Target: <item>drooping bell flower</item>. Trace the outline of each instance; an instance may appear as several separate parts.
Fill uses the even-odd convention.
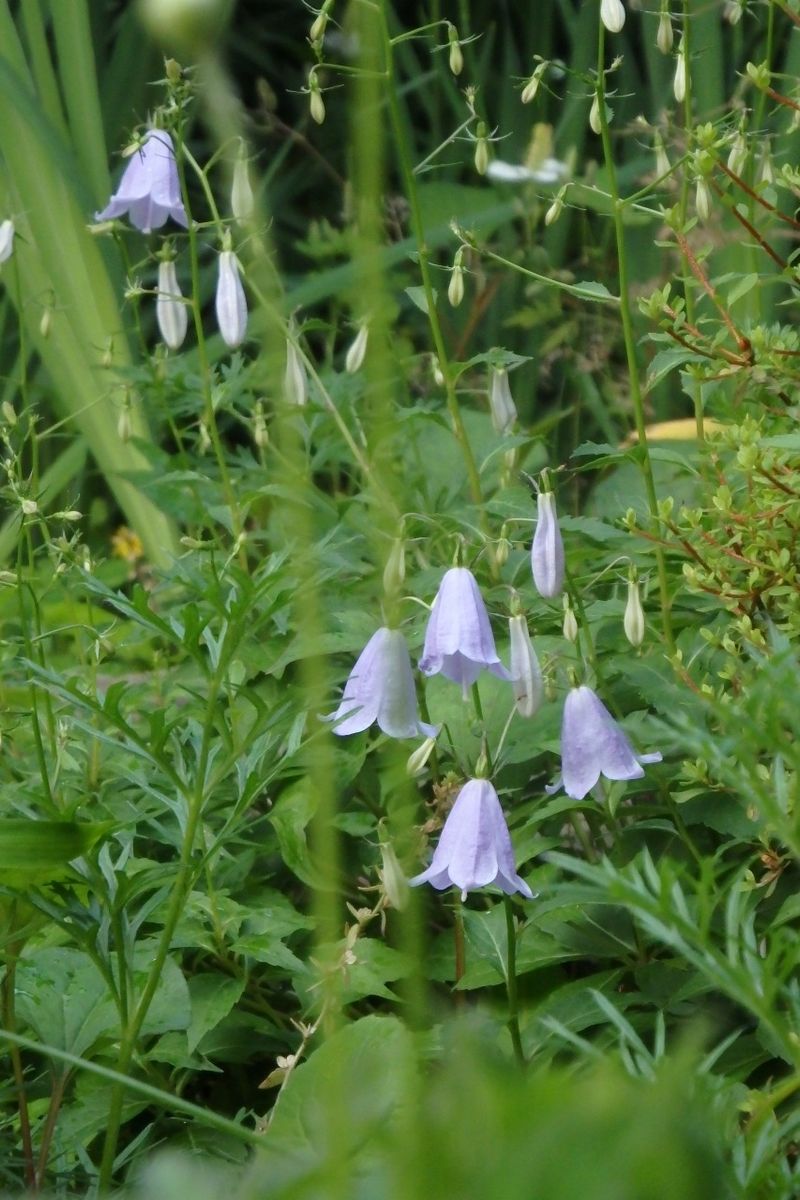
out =
[[[531,560],[533,578],[536,588],[543,597],[554,598],[562,592],[564,577],[564,549],[557,518],[555,496],[551,491],[543,490],[538,493],[537,500],[538,517],[532,545]]]
[[[562,784],[567,795],[577,800],[583,799],[597,783],[601,775],[610,780],[630,780],[644,777],[643,764],[661,761],[661,752],[636,755],[626,735],[591,688],[586,685],[572,688],[567,696],[563,713],[561,737],[562,775],[550,791],[557,790]]]
[[[502,367],[497,367],[492,370],[490,382],[489,396],[490,412],[493,428],[499,434],[508,434],[517,418],[517,410],[511,393],[507,370]]]
[[[464,900],[470,890],[492,885],[510,895],[518,892],[528,899],[535,897],[525,881],[517,874],[512,843],[504,815],[495,789],[488,779],[472,779],[462,787],[446,820],[430,866],[409,881],[412,886],[428,883],[439,891],[455,885]]]
[[[432,607],[426,631],[423,652],[419,665],[422,672],[429,676],[439,673],[462,686],[464,693],[477,679],[481,670],[486,669],[499,678],[510,681],[511,676],[499,660],[487,612],[477,584],[471,572],[465,567],[453,567],[445,573]]]
[[[215,301],[215,306],[218,326],[223,339],[228,347],[234,349],[242,343],[246,335],[248,315],[247,303],[241,279],[238,259],[233,251],[227,248],[220,252],[218,264],[218,277]]]
[[[105,209],[96,214],[96,220],[111,220],[127,213],[132,224],[144,234],[162,226],[169,217],[186,229],[189,225],[181,197],[177,166],[171,135],[164,130],[150,129],[130,156],[119,185]]]
[[[409,653],[405,639],[401,631],[382,627],[370,639],[358,659],[347,681],[342,699],[335,713],[322,719],[337,722],[332,732],[341,736],[361,732],[376,722],[384,733],[395,738],[413,738],[420,734],[435,738],[440,728],[420,721]]]

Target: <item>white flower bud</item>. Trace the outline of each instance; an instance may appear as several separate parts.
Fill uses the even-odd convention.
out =
[[[407,906],[409,894],[409,884],[397,858],[396,854],[390,843],[382,842],[380,846],[382,863],[379,873],[385,896],[391,907],[401,911]]]
[[[458,38],[458,31],[454,25],[448,23],[449,57],[449,67],[453,75],[458,76],[463,69],[464,63],[463,56]]]
[[[628,582],[628,593],[623,622],[625,635],[632,646],[638,648],[644,640],[645,626],[645,619],[640,594],[638,580],[631,578]]]
[[[737,133],[732,144],[727,161],[727,167],[734,175],[741,175],[746,165],[748,154],[748,149],[747,142],[742,130],[740,129]]]
[[[255,199],[250,180],[248,161],[241,153],[236,160],[233,171],[231,194],[231,212],[235,220],[240,224],[245,224],[252,220],[255,209]]]
[[[660,177],[667,174],[671,168],[670,162],[665,150],[663,139],[659,131],[655,130],[653,150],[654,149],[656,173]]]
[[[284,376],[284,392],[285,398],[289,404],[299,407],[305,406],[307,399],[307,387],[306,374],[300,353],[292,340],[287,338],[286,349],[286,364]]]
[[[428,737],[421,744],[409,757],[406,764],[406,772],[412,778],[419,775],[423,772],[433,750],[436,744],[436,739],[433,737]]]
[[[314,46],[323,41],[328,21],[328,13],[325,11],[320,11],[313,22],[309,32],[309,40]]]
[[[531,103],[535,98],[538,92],[543,74],[549,65],[549,61],[544,61],[538,64],[522,91],[521,96],[521,103],[526,104]]]
[[[562,592],[565,567],[563,542],[558,523],[554,493],[547,491],[539,491],[537,498],[537,522],[531,550],[531,564],[534,583],[541,596],[548,598],[554,598]]]
[[[621,31],[625,22],[625,10],[621,0],[601,0],[600,16],[603,24],[608,31],[613,33],[617,33]]]
[[[25,516],[32,516],[37,514],[39,510],[38,502],[34,499],[26,499],[21,499],[21,507],[22,511]]]
[[[479,175],[485,175],[488,169],[489,161],[488,141],[485,124],[482,121],[478,126],[474,158],[475,169]]]
[[[723,17],[730,25],[736,25],[741,19],[747,0],[726,0],[723,10]]]
[[[673,83],[673,92],[676,102],[681,103],[685,100],[687,84],[687,67],[686,56],[683,37],[679,46]]]
[[[40,336],[44,339],[49,337],[52,324],[52,308],[48,305],[43,310],[39,324],[39,330]]]
[[[435,355],[431,355],[431,369],[434,382],[439,387],[443,387],[445,383],[445,378],[438,359]]]
[[[769,140],[765,141],[760,163],[757,182],[768,186],[774,184],[774,175]]]
[[[451,272],[447,295],[451,306],[458,307],[462,301],[464,296],[464,290],[463,271],[460,260],[460,250],[456,256],[456,260]]]
[[[225,249],[220,252],[218,266],[218,278],[215,301],[217,322],[221,334],[227,346],[233,349],[239,346],[245,338],[247,327],[248,314],[246,298],[240,276],[240,269],[238,259],[233,251]]]
[[[659,20],[656,42],[658,48],[662,54],[666,55],[671,52],[673,45],[673,28],[669,13],[667,9],[662,9]]]
[[[369,329],[366,322],[362,322],[359,326],[356,336],[348,349],[345,360],[345,369],[348,374],[355,374],[363,365],[368,343]]]
[[[558,220],[563,210],[564,204],[564,197],[566,189],[562,188],[555,197],[546,211],[544,219],[545,225],[549,227]]]
[[[574,644],[577,640],[578,636],[578,626],[574,612],[566,594],[563,599],[564,612],[563,625],[563,635],[567,641]]]
[[[597,95],[595,95],[592,101],[589,117],[589,124],[591,129],[595,134],[600,135],[602,131],[599,103]]]
[[[316,75],[316,73],[313,69],[309,74],[308,84],[310,113],[314,121],[319,125],[324,124],[326,114],[325,105]]]
[[[513,425],[517,417],[517,410],[511,394],[507,370],[501,366],[492,370],[489,396],[490,412],[493,427],[498,434],[507,434]]]
[[[158,267],[158,292],[156,306],[157,323],[163,340],[170,350],[177,351],[185,339],[188,327],[188,310],[182,299],[182,295],[178,282],[174,260],[161,260]]]
[[[117,432],[118,436],[123,443],[128,442],[132,435],[132,422],[129,404],[125,404],[119,414],[117,424]]]
[[[0,224],[0,263],[5,262],[11,255],[13,250],[14,232],[14,222],[10,219],[5,219]]]
[[[704,177],[699,177],[696,182],[695,199],[695,205],[697,214],[701,221],[706,221],[710,215],[711,209],[711,193],[707,182]]]
[[[541,706],[544,696],[544,687],[541,669],[529,635],[526,619],[523,613],[509,617],[510,655],[510,670],[516,708],[519,714],[524,717],[532,718]]]
[[[199,424],[199,429],[198,450],[201,455],[206,455],[212,446],[211,438],[205,421],[201,420]]]
[[[13,406],[9,400],[3,400],[0,409],[4,418],[9,425],[13,427],[17,425],[17,416]]]

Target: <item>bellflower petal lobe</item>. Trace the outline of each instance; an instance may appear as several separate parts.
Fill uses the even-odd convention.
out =
[[[495,885],[508,895],[518,892],[529,899],[535,898],[530,888],[517,873],[511,839],[497,794],[492,784],[487,779],[472,779],[463,786],[446,820],[430,866],[408,882],[413,886],[428,882],[439,891],[451,886],[457,887],[465,898],[469,891],[484,886]]]
[[[661,761],[660,752],[644,755],[636,755],[626,735],[593,691],[587,685],[571,689],[565,703],[562,724],[561,743],[563,788],[569,796],[578,800],[583,799],[598,781],[601,774],[610,780],[627,780],[641,778],[644,774],[641,764]]]
[[[466,689],[476,681],[482,669],[487,669],[500,679],[510,680],[511,676],[501,663],[497,654],[488,615],[476,581],[470,571],[463,567],[453,567],[444,575],[433,604],[426,631],[423,654],[419,664],[421,671],[428,676],[439,673]]]
[[[139,146],[130,157],[118,187],[105,209],[95,215],[97,220],[109,220],[120,217],[127,213],[132,224],[144,234],[161,227],[169,217],[184,228],[189,227],[181,196],[176,160],[171,135],[164,130],[149,129]]]
[[[338,722],[332,732],[341,736],[363,731],[376,722],[384,733],[395,738],[412,738],[421,733],[434,738],[440,728],[420,721],[408,647],[401,631],[382,627],[372,636],[359,657],[349,677],[340,703],[335,713],[322,719]]]

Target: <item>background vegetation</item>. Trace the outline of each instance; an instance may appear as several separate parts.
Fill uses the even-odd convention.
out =
[[[793,0],[625,4],[622,29],[604,27],[599,0],[511,4],[241,3],[0,0],[0,219],[14,222],[13,248],[0,267],[3,500],[1,589],[0,1036],[6,1066],[0,1099],[0,1179],[7,1193],[268,1197],[791,1197],[798,1193],[798,633],[797,233],[800,6]],[[506,664],[508,612],[524,610],[544,676],[544,702],[532,719],[515,712],[510,685],[485,673],[468,699],[441,674],[417,683],[422,712],[444,727],[428,757],[375,729],[339,738],[328,723],[356,658],[379,625],[402,628],[417,662],[437,585],[457,555],[477,575]],[[428,862],[455,794],[488,761],[512,832],[517,868],[539,898],[405,886]],[[544,790],[558,774],[562,704],[572,681],[592,685],[639,750],[664,754],[639,780],[601,784],[582,800]],[[190,224],[141,234],[126,219],[97,225],[135,135],[156,123],[172,132]],[[531,582],[534,482],[548,468],[566,548],[566,609]],[[235,250],[250,312],[246,338],[227,346],[214,317],[220,253]],[[174,254],[190,333],[169,351],[156,312],[158,261]],[[506,369],[518,418],[498,423],[489,383]],[[624,634],[629,581],[639,589],[646,619],[639,646]],[[246,162],[253,208],[232,203],[231,184]]]

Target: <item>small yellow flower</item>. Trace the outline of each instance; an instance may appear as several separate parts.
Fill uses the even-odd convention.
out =
[[[144,553],[143,545],[138,534],[125,525],[119,527],[111,537],[111,551],[113,556],[132,564],[143,558]]]

